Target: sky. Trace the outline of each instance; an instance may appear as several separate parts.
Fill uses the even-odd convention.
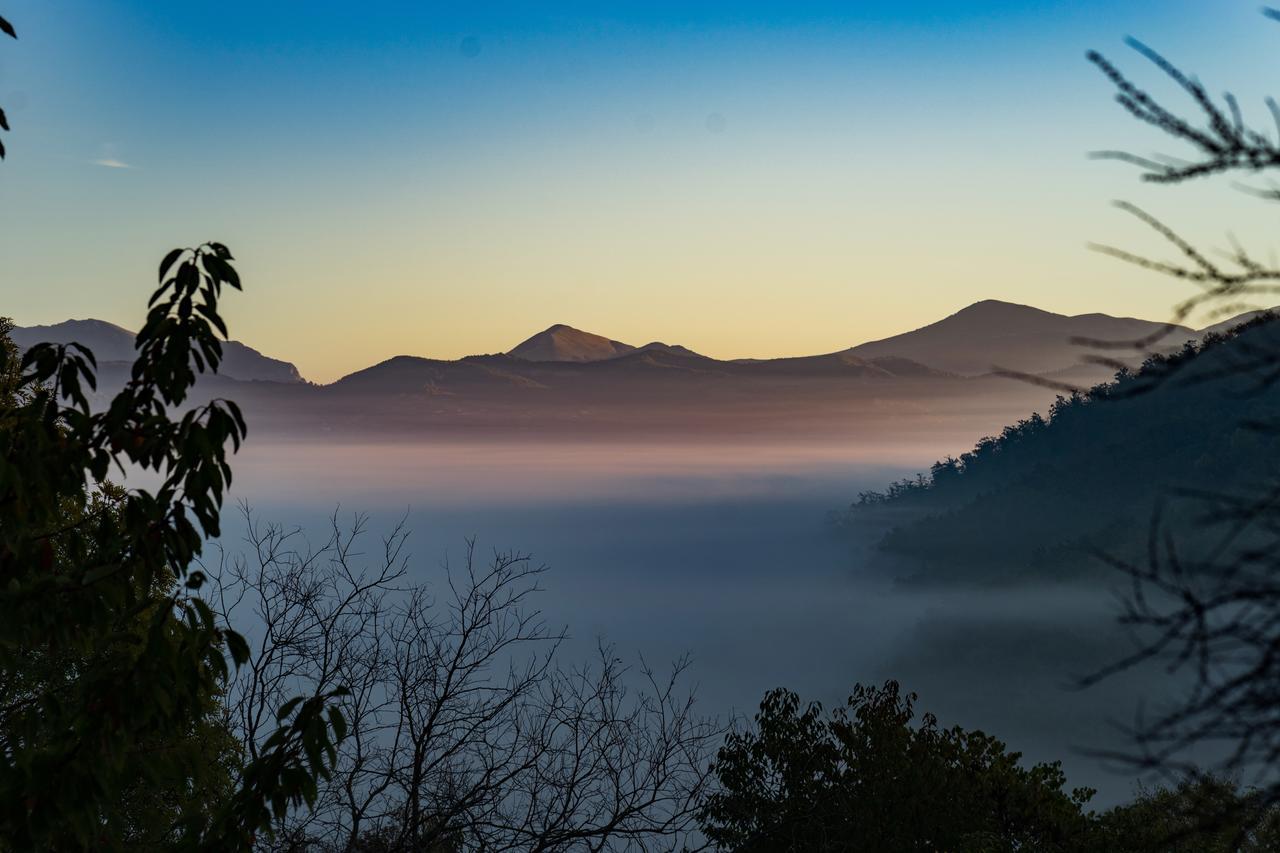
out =
[[[168,249],[216,239],[231,246],[247,288],[224,305],[234,338],[297,364],[306,378],[326,382],[399,353],[445,358],[503,350],[557,322],[638,344],[660,339],[722,358],[825,353],[923,325],[982,298],[1006,299],[1066,313],[1102,312],[1162,319],[1185,289],[1088,251],[1089,240],[1167,254],[1149,233],[1108,205],[1117,197],[1139,202],[1203,243],[1224,246],[1229,233],[1266,255],[1275,211],[1218,181],[1169,189],[1140,184],[1130,167],[1087,159],[1087,151],[1105,148],[1179,152],[1125,116],[1084,52],[1098,47],[1160,93],[1168,88],[1122,41],[1127,34],[1143,38],[1220,91],[1230,87],[1256,118],[1277,65],[1280,25],[1263,20],[1256,3],[1219,0],[952,2],[441,4],[388,0],[353,3],[223,0],[0,0],[20,39],[0,42],[0,102],[12,124],[0,173],[0,311],[24,326],[90,316],[137,328],[161,257]]]

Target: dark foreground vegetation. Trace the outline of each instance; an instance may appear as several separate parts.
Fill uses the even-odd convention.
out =
[[[382,560],[366,566],[354,556],[359,525],[313,552],[297,551],[278,529],[251,526],[254,561],[225,561],[212,573],[199,556],[221,533],[220,504],[232,477],[227,454],[247,433],[237,406],[224,400],[183,408],[198,373],[217,370],[226,331],[217,309],[224,284],[240,288],[229,250],[215,243],[166,256],[128,384],[104,410],[90,410],[83,391],[95,384],[94,356],[79,345],[32,347],[22,356],[0,335],[0,770],[0,849],[63,849],[570,850],[678,839],[691,828],[705,786],[713,725],[696,717],[676,687],[683,663],[665,678],[645,669],[648,691],[629,684],[620,662],[604,648],[596,665],[562,670],[555,652],[562,634],[548,629],[530,602],[540,570],[518,555],[499,555],[486,567],[469,557],[441,594],[407,583],[399,532],[383,542]],[[107,477],[127,466],[157,474],[159,487],[119,489]]]
[[[1280,810],[1223,777],[1193,776],[1170,788],[1141,789],[1132,803],[1100,813],[1087,810],[1093,790],[1070,789],[1058,763],[1026,766],[997,739],[981,732],[942,727],[931,714],[916,715],[915,698],[891,681],[879,688],[857,686],[846,705],[826,714],[816,703],[804,707],[796,695],[781,689],[766,696],[752,726],[730,732],[714,764],[718,786],[709,793],[700,815],[704,832],[717,849],[739,851],[1049,851],[1053,853],[1165,851],[1217,853],[1280,850]]]
[[[1123,371],[1112,384],[1063,397],[1047,419],[1031,418],[986,441],[959,460],[943,460],[925,477],[864,498],[854,515],[900,510],[909,517],[884,545],[933,562],[940,545],[962,555],[961,568],[988,564],[1001,573],[1028,572],[1060,577],[1086,556],[1125,583],[1120,620],[1136,644],[1116,651],[1114,662],[1080,681],[1084,687],[1148,664],[1159,664],[1170,677],[1191,683],[1177,700],[1150,709],[1132,726],[1133,750],[1113,757],[1131,768],[1185,781],[1181,791],[1193,790],[1208,761],[1219,771],[1248,778],[1253,788],[1243,809],[1212,787],[1194,797],[1203,820],[1216,813],[1226,824],[1241,816],[1264,836],[1280,801],[1280,656],[1280,465],[1276,386],[1280,376],[1280,323],[1266,315],[1223,337],[1166,358],[1150,358],[1134,376]],[[1144,180],[1160,186],[1228,175],[1245,192],[1267,202],[1280,200],[1274,185],[1257,185],[1280,168],[1280,104],[1266,99],[1274,126],[1255,127],[1230,92],[1215,98],[1202,82],[1132,38],[1127,43],[1189,100],[1191,115],[1169,108],[1097,52],[1088,58],[1110,80],[1120,107],[1183,147],[1178,156],[1102,151],[1097,156],[1138,166]],[[1108,246],[1097,249],[1140,268],[1177,279],[1195,289],[1174,311],[1175,324],[1201,308],[1232,316],[1245,307],[1275,305],[1280,271],[1233,241],[1226,251],[1202,251],[1154,215],[1123,202],[1118,207],[1149,228],[1177,258],[1171,261]],[[1118,349],[1153,354],[1161,335],[1130,341],[1085,341],[1104,362]],[[1147,797],[1134,822],[1165,827],[1159,811],[1177,792]],[[1280,10],[1266,9],[1266,16],[1280,21]]]

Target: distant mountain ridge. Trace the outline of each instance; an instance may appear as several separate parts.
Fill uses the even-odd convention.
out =
[[[1227,330],[1257,314],[1253,311],[1198,331],[1187,327],[1096,313],[1070,316],[998,300],[983,300],[924,327],[828,354],[779,358],[721,360],[704,356],[684,346],[655,342],[637,346],[558,323],[524,340],[505,354],[446,360],[400,355],[340,378],[331,387],[377,389],[384,393],[420,393],[452,395],[505,388],[533,388],[602,381],[651,381],[655,376],[818,377],[865,380],[929,381],[982,376],[999,367],[1086,386],[1110,377],[1111,369],[1083,363],[1095,350],[1079,344],[1078,339],[1124,342],[1164,333],[1157,348],[1168,351],[1210,332]],[[12,337],[21,348],[42,340],[64,344],[74,340],[89,346],[101,362],[133,360],[133,333],[100,320],[72,320],[54,325],[16,328]],[[230,379],[296,383],[303,380],[294,364],[267,356],[239,342],[227,342],[222,374]],[[1107,351],[1105,355],[1127,355],[1122,351]]]
[[[131,362],[135,359],[134,333],[108,322],[92,319],[82,320],[70,320],[47,326],[15,327],[9,335],[19,348],[24,350],[38,343],[68,344],[75,341],[88,347],[99,362]],[[224,341],[223,346],[224,358],[220,371],[224,376],[245,381],[266,381],[282,383],[299,383],[303,380],[296,366],[286,361],[271,358],[238,341]]]
[[[360,439],[377,435],[487,436],[574,435],[651,437],[801,434],[869,442],[889,433],[902,443],[947,439],[949,447],[1053,402],[1056,390],[991,375],[994,365],[1085,388],[1111,377],[1110,368],[1080,362],[1091,351],[1070,343],[1072,335],[1126,341],[1165,328],[1162,324],[1096,314],[1068,317],[1025,306],[987,300],[918,330],[836,352],[787,358],[724,360],[707,357],[682,346],[657,343],[636,346],[560,324],[523,341],[508,353],[447,360],[404,355],[390,358],[321,386],[302,382],[292,364],[265,357],[242,344],[228,344],[223,375],[202,380],[201,394],[237,399],[263,431],[285,436],[341,434]],[[126,380],[134,337],[124,329],[96,321],[73,321],[55,326],[20,329],[13,337],[23,347],[40,340],[79,341],[94,350],[103,366],[98,398],[105,399]],[[1177,326],[1164,340],[1170,350],[1203,333]]]
[[[1211,332],[1223,332],[1259,314],[1254,310],[1198,330],[1186,326],[1098,313],[1063,315],[1030,306],[993,299],[979,301],[922,328],[854,346],[831,355],[845,354],[869,360],[897,357],[944,372],[965,376],[983,375],[999,368],[1041,375],[1088,375],[1079,369],[1085,357],[1098,352],[1082,341],[1123,343],[1158,337],[1157,349],[1171,350]],[[703,357],[685,347],[655,342],[639,347],[558,323],[524,341],[506,354],[527,361],[588,363],[618,358],[642,350],[659,350],[675,354]],[[732,362],[746,365],[787,360],[783,359],[741,358]],[[1125,354],[1115,350],[1105,353],[1110,356]],[[795,358],[823,358],[828,356],[801,356]]]
[[[564,392],[577,389],[585,393],[625,394],[627,389],[649,388],[656,384],[676,392],[676,382],[688,387],[691,383],[748,380],[770,381],[839,379],[877,382],[947,380],[960,378],[902,358],[865,359],[845,353],[818,356],[764,360],[746,363],[720,361],[672,347],[643,347],[612,358],[593,360],[529,360],[510,354],[471,356],[454,361],[398,356],[339,379],[328,388],[366,393],[453,396],[519,388]]]
[[[997,300],[983,300],[922,328],[850,348],[849,353],[865,357],[903,357],[962,375],[979,375],[1000,368],[1035,374],[1045,374],[1070,368],[1095,350],[1077,342],[1081,339],[1116,342],[1132,342],[1162,333],[1161,348],[1178,348],[1187,340],[1197,339],[1202,333],[1184,326],[1096,313],[1070,316]],[[1218,325],[1228,328],[1248,318],[1242,316]],[[1124,353],[1111,351],[1108,356]]]

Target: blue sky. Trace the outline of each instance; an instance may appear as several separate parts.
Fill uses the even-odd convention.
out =
[[[27,324],[88,315],[136,326],[155,261],[168,247],[217,238],[233,246],[250,290],[229,307],[235,335],[326,380],[400,352],[445,357],[504,349],[551,323],[565,322],[635,343],[661,338],[725,357],[823,352],[916,326],[984,297],[1004,298],[1068,312],[1103,311],[1159,317],[1180,294],[1171,286],[1087,253],[1086,240],[1143,241],[1146,237],[1106,207],[1118,195],[1148,204],[1206,239],[1267,237],[1270,214],[1218,185],[1169,191],[1139,186],[1125,169],[1084,159],[1090,148],[1157,149],[1161,141],[1126,119],[1082,54],[1099,46],[1154,84],[1157,79],[1120,45],[1124,35],[1139,35],[1210,80],[1231,86],[1256,114],[1274,68],[1280,30],[1248,3],[1135,2],[480,4],[4,0],[3,13],[20,29],[20,42],[0,44],[0,102],[11,114],[10,157],[0,170],[0,287],[4,312]]]

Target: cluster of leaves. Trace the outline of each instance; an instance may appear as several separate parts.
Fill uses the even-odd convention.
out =
[[[730,733],[713,766],[721,788],[708,797],[701,815],[704,832],[720,849],[732,851],[1072,850],[1089,826],[1083,808],[1094,793],[1086,788],[1065,792],[1065,778],[1058,763],[1024,768],[999,740],[979,732],[942,728],[929,713],[915,722],[915,694],[903,693],[894,681],[877,688],[858,685],[846,704],[827,716],[817,703],[802,707],[796,694],[781,689],[767,694],[752,727]]]
[[[120,804],[137,797],[140,779],[179,804],[196,791],[226,790],[226,796],[182,812],[163,831],[169,838],[220,850],[246,847],[291,805],[308,800],[333,758],[341,722],[324,710],[332,694],[303,697],[279,709],[279,729],[256,760],[239,767],[231,744],[207,745],[219,694],[230,675],[228,654],[238,666],[249,657],[244,640],[221,624],[198,593],[206,578],[191,566],[207,537],[218,537],[221,501],[231,479],[226,447],[238,448],[247,428],[235,404],[218,400],[180,412],[199,373],[217,371],[226,330],[217,310],[223,286],[241,287],[227,247],[213,243],[165,256],[128,383],[105,407],[90,408],[96,366],[92,353],[78,344],[33,346],[20,359],[12,344],[0,348],[0,376],[6,381],[0,408],[0,782],[0,835],[12,849],[103,848],[129,836]],[[152,473],[159,483],[154,489],[119,490],[106,480],[112,471]],[[174,746],[194,739],[205,741],[194,753]],[[222,779],[202,777],[213,766],[225,770]]]
[[[17,38],[16,32],[11,23],[0,15],[0,32],[9,36],[15,39]],[[0,108],[0,130],[8,131],[10,129],[7,118],[3,108]],[[0,142],[0,159],[4,159],[6,152],[3,142]]]
[[[1090,834],[1094,850],[1143,853],[1260,853],[1280,849],[1280,811],[1268,804],[1264,792],[1255,789],[1243,790],[1232,780],[1222,776],[1196,774],[1185,778],[1172,787],[1140,788],[1134,800],[1095,817]]]

